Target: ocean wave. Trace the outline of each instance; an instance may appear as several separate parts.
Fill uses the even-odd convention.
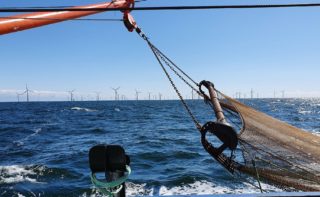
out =
[[[36,180],[37,175],[41,174],[45,169],[45,167],[43,166],[35,166],[29,165],[25,166],[21,165],[12,165],[10,166],[0,166],[0,184],[6,183],[7,184],[11,184],[15,183],[24,182],[41,183]]]
[[[230,187],[226,186],[218,185],[214,183],[206,181],[197,181],[193,183],[180,186],[170,187],[161,186],[159,191],[159,195],[165,195],[163,196],[172,195],[201,195],[222,194],[232,194],[251,193],[260,193],[259,189],[249,184],[244,184],[232,185],[235,187]],[[262,184],[262,187],[264,190],[281,191],[281,190],[272,186],[266,184]]]
[[[0,197],[2,191],[7,190],[6,196],[14,196],[14,191],[26,196],[31,196],[30,191],[52,196],[77,196],[86,192],[89,196],[95,194],[89,177],[88,154],[89,148],[96,144],[118,144],[124,146],[128,155],[132,157],[132,167],[133,171],[127,191],[130,196],[139,195],[159,195],[203,193],[248,193],[248,189],[259,193],[257,188],[244,184],[230,177],[223,171],[221,166],[204,151],[199,140],[199,136],[190,120],[181,109],[178,101],[152,102],[134,102],[121,103],[109,102],[96,102],[72,103],[68,102],[46,103],[40,103],[34,106],[26,103],[20,103],[18,108],[14,104],[5,106],[13,109],[12,115],[3,115],[0,130],[2,137],[1,145],[2,163],[0,163]],[[320,129],[317,123],[319,116],[320,107],[302,106],[301,100],[293,101],[294,105],[284,107],[283,103],[273,106],[268,105],[270,100],[259,99],[250,101],[262,111],[282,119],[306,130],[314,130],[313,133],[320,136]],[[194,105],[194,111],[201,122],[208,119],[209,109]],[[47,166],[44,171],[37,171],[35,166],[25,166],[26,162],[38,163]],[[312,113],[303,115],[296,113],[300,110],[312,111]],[[47,113],[36,114],[42,107],[48,109]],[[10,165],[18,165],[15,173],[6,171],[16,167]],[[278,108],[280,113],[272,113],[271,108]],[[44,182],[47,184],[36,184],[32,182]],[[240,153],[236,152],[235,156],[240,157]],[[119,108],[122,112],[117,112],[115,108]],[[97,109],[97,112],[86,112]]]
[[[204,180],[200,181],[196,181],[190,184],[185,184],[178,186],[170,187],[164,186],[160,186],[160,188],[147,186],[147,184],[145,183],[140,184],[129,182],[126,183],[126,196],[130,197],[137,196],[159,196],[182,195],[202,195],[225,194],[241,194],[260,193],[260,189],[247,183],[241,184],[232,184],[232,186],[228,186],[220,185],[207,181]],[[282,190],[273,186],[266,184],[262,183],[261,186],[264,190],[272,192],[280,192],[284,190]],[[97,189],[93,188],[90,195],[84,192],[81,196],[102,196]]]
[[[309,114],[313,112],[310,110],[299,110],[298,113],[301,114]]]
[[[312,129],[312,134],[316,135],[320,137],[320,133],[319,129],[314,129],[313,131]]]
[[[154,192],[154,189],[152,188],[148,188],[146,183],[142,184],[136,184],[131,182],[127,182],[126,185],[126,196],[152,196]]]
[[[97,110],[86,108],[76,107],[72,107],[71,110],[80,111],[93,112],[97,111]]]

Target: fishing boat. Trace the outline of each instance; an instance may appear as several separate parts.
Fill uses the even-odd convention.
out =
[[[0,35],[12,33],[94,14],[107,11],[123,11],[123,22],[128,32],[136,32],[150,49],[190,117],[199,133],[200,139],[204,149],[234,177],[245,180],[244,175],[249,175],[255,179],[257,187],[264,192],[260,182],[267,182],[283,188],[289,188],[298,191],[303,191],[307,193],[256,194],[252,196],[320,196],[320,137],[276,119],[242,103],[218,90],[212,82],[205,80],[197,82],[171,59],[154,45],[138,25],[131,14],[133,10],[194,9],[223,9],[289,7],[303,7],[320,6],[319,4],[292,4],[228,6],[211,6],[135,7],[135,0],[118,0],[113,2],[66,8],[32,8],[10,9],[0,9],[3,12],[38,12],[13,16],[0,19]],[[105,194],[111,196],[125,196],[125,182],[131,171],[129,166],[130,160],[121,147],[99,145],[90,149],[90,164],[93,184]],[[209,117],[206,123],[201,124],[194,114],[177,87],[171,75],[175,75],[185,84],[205,101],[212,110],[213,119]],[[95,175],[99,172],[106,173],[112,178],[108,181],[100,180]],[[221,143],[212,143],[208,136],[214,137]],[[237,151],[243,155],[242,159],[234,157]]]

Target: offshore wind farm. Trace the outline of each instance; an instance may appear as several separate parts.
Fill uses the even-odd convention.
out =
[[[25,90],[0,90],[0,102],[26,102],[49,101],[111,101],[134,100],[176,100],[179,98],[177,96],[169,94],[165,95],[161,93],[153,94],[149,91],[140,91],[137,89],[133,89],[134,94],[119,94],[120,87],[114,88],[109,88],[113,91],[109,91],[106,87],[106,91],[95,91],[95,90],[83,92],[77,91],[74,89],[66,91],[36,90],[30,90],[26,84]],[[310,97],[307,93],[306,96],[293,92],[287,94],[291,96],[287,96],[285,90],[274,90],[272,95],[268,94],[263,95],[256,91],[252,89],[245,92],[237,92],[230,94],[233,98],[240,99],[246,99],[269,98],[317,98],[317,95],[313,95],[310,92]],[[197,94],[196,96],[193,90],[192,90],[189,95],[187,93],[185,97],[188,99],[193,100],[201,99]]]

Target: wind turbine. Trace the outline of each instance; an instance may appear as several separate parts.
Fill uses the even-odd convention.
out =
[[[100,99],[100,92],[95,92],[96,96],[96,101],[99,101]]]
[[[151,92],[148,92],[148,97],[150,101],[151,99]]]
[[[162,100],[162,95],[163,94],[159,93],[159,100]]]
[[[139,92],[136,88],[135,90],[136,96],[136,100],[139,100],[139,94],[142,92]]]
[[[26,83],[26,88],[24,92],[19,95],[21,95],[26,94],[27,96],[27,102],[29,102],[29,92],[31,92],[33,91],[28,88],[28,87]]]
[[[20,102],[20,96],[24,94],[22,93],[17,93],[19,92],[16,93],[18,102]]]
[[[70,101],[74,101],[73,94],[74,96],[73,92],[74,94],[75,89],[74,89],[70,91],[66,91],[70,94]]]
[[[252,88],[250,92],[251,96],[251,99],[253,99],[254,92]]]
[[[114,90],[115,94],[115,100],[118,100],[119,98],[118,94],[118,90],[121,88],[119,87],[115,88],[110,88]]]

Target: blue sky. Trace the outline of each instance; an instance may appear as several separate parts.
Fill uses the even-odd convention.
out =
[[[280,97],[280,91],[285,90],[286,96],[295,97],[320,97],[320,91],[320,58],[319,54],[320,50],[320,8],[288,8],[286,9],[226,10],[186,11],[136,11],[132,13],[139,25],[150,38],[152,42],[172,59],[196,80],[200,81],[204,79],[213,81],[217,88],[231,96],[239,91],[248,96],[251,88],[262,97],[273,97],[274,89]],[[69,21],[61,23],[1,36],[0,41],[0,101],[7,101],[16,100],[16,92],[23,91],[25,84],[35,91],[32,96],[34,100],[63,100],[68,99],[67,90],[75,89],[76,98],[95,99],[94,91],[99,91],[104,99],[113,99],[113,92],[110,87],[121,87],[119,93],[124,95],[128,98],[134,98],[135,89],[142,91],[141,98],[146,98],[149,92],[157,96],[160,91],[167,98],[174,98],[175,94],[166,78],[147,45],[136,33],[129,33],[121,22],[85,22]],[[140,6],[171,5],[191,5],[265,3],[280,3],[279,1],[257,1],[173,0],[149,0],[136,5]],[[82,5],[100,2],[96,0],[68,1],[31,1],[23,2],[15,0],[0,1],[0,7],[21,6]],[[86,18],[122,18],[122,14],[118,12],[108,12],[91,16]],[[190,97],[190,91],[186,86],[180,85],[183,95]],[[13,15],[8,13],[1,13],[1,16]],[[283,0],[281,3],[291,2]]]

